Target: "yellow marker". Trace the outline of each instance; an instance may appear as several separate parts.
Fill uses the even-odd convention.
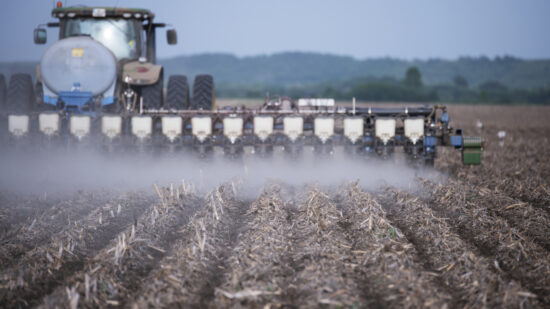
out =
[[[72,57],[75,58],[82,58],[84,54],[84,52],[83,48],[73,48],[72,51]]]

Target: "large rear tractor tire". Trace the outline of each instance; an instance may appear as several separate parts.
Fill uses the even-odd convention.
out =
[[[7,111],[11,113],[28,113],[34,109],[36,99],[34,90],[34,86],[32,81],[32,77],[28,74],[15,74],[11,76],[8,88],[7,95]]]
[[[191,103],[190,109],[195,110],[213,110],[215,107],[215,90],[213,77],[210,75],[199,75],[195,77],[193,88],[193,97]]]
[[[159,109],[162,107],[163,99],[163,77],[162,72],[157,82],[151,85],[146,86],[142,87],[141,91],[141,95],[143,99],[143,107],[146,109]],[[139,101],[138,104],[139,106]]]
[[[6,96],[7,88],[5,79],[4,75],[0,74],[0,111],[3,111],[5,108],[6,100]]]
[[[169,109],[183,110],[189,108],[190,94],[188,81],[186,75],[174,75],[169,78],[168,82],[167,91],[167,97],[164,103],[164,108]]]

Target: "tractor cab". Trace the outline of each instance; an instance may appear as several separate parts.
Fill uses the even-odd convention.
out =
[[[142,39],[140,31],[141,25],[136,20],[112,19],[76,18],[78,19],[67,19],[62,22],[60,34],[60,39],[78,36],[89,36],[102,44],[110,50],[115,55],[117,59],[138,59],[141,55],[142,48],[141,43]]]
[[[156,63],[155,47],[156,39],[156,28],[161,28],[167,26],[162,23],[153,23],[154,14],[147,9],[98,7],[58,7],[52,10],[52,16],[60,22],[48,23],[47,27],[59,27],[59,39],[63,39],[78,36],[87,36],[97,41],[105,46],[115,55],[118,60],[126,59],[131,60],[136,60],[140,58],[145,58],[147,62]],[[38,27],[35,31],[34,40],[36,44],[45,44],[47,40],[46,29]],[[166,32],[168,44],[173,45],[177,43],[177,35],[175,29],[171,29]]]

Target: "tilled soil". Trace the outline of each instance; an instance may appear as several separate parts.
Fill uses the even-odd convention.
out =
[[[462,166],[457,152],[441,149],[435,168],[443,175],[442,179],[417,179],[411,188],[398,188],[388,184],[366,188],[356,181],[323,188],[314,184],[290,185],[284,179],[267,182],[259,195],[251,197],[239,181],[230,181],[203,193],[186,184],[135,192],[82,192],[69,196],[26,196],[0,193],[0,308],[92,308],[115,307],[138,308],[320,308],[544,308],[550,306],[550,169],[546,159],[550,155],[548,109],[538,108],[452,107],[455,123],[474,135],[479,129],[475,125],[477,118],[484,124],[480,132],[486,141],[483,166]],[[503,129],[508,136],[500,144],[496,134]]]
[[[11,264],[0,272],[0,282],[4,288],[0,294],[0,302],[6,307],[12,307],[31,306],[40,303],[43,297],[51,292],[69,276],[85,266],[85,260],[91,257],[104,246],[113,237],[127,226],[132,225],[137,217],[151,202],[151,198],[141,197],[137,194],[125,194],[113,200],[105,203],[90,203],[89,207],[93,209],[84,217],[66,224],[60,231],[49,232],[52,230],[45,228],[40,232],[43,236],[39,238],[33,247],[14,259]],[[46,242],[41,239],[48,239]]]

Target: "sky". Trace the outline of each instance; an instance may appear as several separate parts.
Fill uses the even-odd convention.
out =
[[[548,32],[550,28],[550,1],[540,0],[353,0],[154,0],[63,0],[64,6],[71,5],[137,7],[150,8],[156,15],[157,21],[169,23],[177,29],[179,42],[176,46],[166,45],[164,33],[160,33],[158,56],[162,58],[210,52],[230,53],[239,56],[247,56],[290,51],[316,52],[352,56],[359,59],[385,57],[408,59],[427,59],[434,58],[455,59],[462,56],[486,56],[491,57],[508,55],[528,59],[550,58],[550,42]],[[54,20],[49,16],[55,0],[0,0],[0,61],[38,61],[47,46],[33,45],[32,31],[39,24]],[[48,31],[48,44],[54,43],[58,36],[54,29]]]

